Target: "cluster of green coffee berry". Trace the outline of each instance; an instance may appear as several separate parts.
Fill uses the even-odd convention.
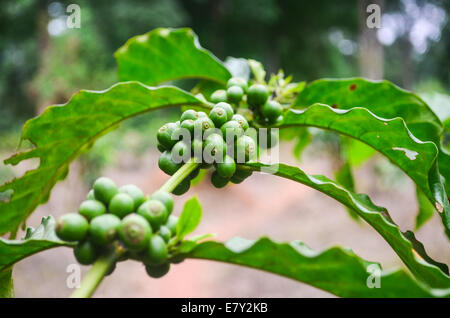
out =
[[[254,84],[249,87],[247,81],[238,77],[232,77],[227,83],[227,90],[218,90],[213,93],[210,98],[213,103],[228,102],[238,107],[249,108],[253,113],[253,119],[263,125],[275,125],[279,123],[283,120],[283,108],[281,104],[270,98],[270,91],[265,85],[259,84]]]
[[[116,242],[126,249],[125,258],[132,258],[142,261],[146,267],[147,273],[152,277],[160,277],[167,273],[170,267],[168,246],[167,244],[176,233],[177,216],[171,215],[174,204],[173,199],[169,193],[160,190],[154,193],[147,199],[142,190],[134,185],[128,185],[118,188],[110,178],[101,177],[95,181],[93,188],[88,194],[86,201],[82,202],[79,208],[79,214],[71,213],[61,216],[56,223],[56,233],[59,238],[66,241],[74,241],[78,242],[74,250],[74,254],[79,264],[90,265],[104,252]]]
[[[169,175],[173,175],[189,158],[196,158],[200,164],[193,172],[176,187],[172,193],[180,195],[189,190],[191,180],[197,176],[200,169],[205,169],[214,166],[215,170],[211,177],[211,181],[214,186],[221,188],[229,182],[240,183],[251,174],[247,171],[236,168],[236,163],[244,163],[254,158],[256,154],[256,141],[246,133],[249,125],[245,117],[239,114],[235,114],[231,105],[225,102],[219,102],[210,111],[209,115],[202,111],[186,110],[181,116],[180,121],[163,125],[157,132],[158,148],[162,153],[158,161],[159,168]],[[185,138],[187,132],[189,136]],[[180,159],[175,161],[175,157]],[[184,136],[181,131],[185,132]]]

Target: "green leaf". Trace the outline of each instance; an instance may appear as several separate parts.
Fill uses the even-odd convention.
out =
[[[130,39],[120,48],[116,51],[115,56],[118,66],[118,78],[122,81],[136,80],[148,85],[155,85],[161,83],[178,79],[189,78],[194,78],[205,79],[225,84],[231,76],[230,73],[226,68],[212,53],[201,47],[197,37],[191,29],[187,28],[177,29],[163,28],[159,28],[142,35],[136,36]]]
[[[57,106],[49,107],[38,117],[28,121],[25,125],[22,132],[22,139],[31,141],[35,147],[25,152],[16,154],[4,162],[15,165],[24,160],[32,158],[40,158],[40,164],[38,168],[27,172],[24,176],[4,185],[0,186],[0,193],[14,191],[8,202],[0,202],[0,234],[15,230],[32,212],[38,205],[46,202],[55,183],[67,175],[69,164],[82,153],[90,148],[98,138],[118,126],[124,120],[143,113],[167,107],[186,105],[203,105],[201,101],[190,94],[177,88],[168,86],[157,88],[152,88],[136,82],[118,83],[105,91],[89,91],[83,90],[73,96],[69,102],[63,106]]]
[[[379,81],[375,82],[359,78],[351,78],[349,79],[324,79],[315,81],[309,84],[298,96],[294,106],[302,108],[307,107],[315,103],[320,103],[329,105],[334,108],[343,109],[348,109],[356,107],[363,107],[381,118],[391,119],[401,116],[414,136],[423,141],[433,141],[439,148],[439,169],[441,174],[450,179],[450,154],[446,152],[440,147],[443,130],[442,124],[440,120],[433,110],[417,95],[402,89],[387,81]],[[447,182],[446,189],[447,193],[450,197],[450,182]],[[436,185],[432,184],[430,188]],[[434,200],[430,201],[434,204]],[[446,221],[450,224],[450,220]]]
[[[55,233],[55,219],[51,216],[42,218],[41,225],[34,230],[28,227],[26,236],[21,240],[7,240],[0,237],[0,255],[3,255],[0,259],[0,274],[4,271],[8,271],[11,266],[17,262],[31,255],[51,248],[63,246],[72,246],[72,244],[58,239]]]
[[[347,207],[353,209],[356,213],[379,233],[394,250],[416,278],[433,288],[450,288],[450,277],[435,265],[430,264],[417,255],[420,251],[414,250],[413,245],[393,221],[385,208],[374,205],[367,195],[354,193],[346,189],[342,186],[324,176],[318,175],[308,175],[299,168],[281,164],[271,166],[260,163],[247,163],[246,166],[256,171],[260,170],[304,184],[321,192],[337,200]]]
[[[202,208],[196,196],[188,200],[185,204],[182,212],[179,218],[176,228],[176,236],[178,240],[181,240],[187,235],[194,231],[200,222],[202,217]]]
[[[12,269],[6,269],[8,270],[0,271],[0,298],[13,298],[14,296],[14,288],[12,274]]]
[[[191,258],[212,260],[234,264],[262,270],[290,278],[324,290],[341,297],[450,297],[450,290],[430,289],[416,281],[407,273],[403,270],[383,272],[377,263],[367,261],[359,257],[350,250],[339,247],[333,247],[321,252],[316,252],[312,250],[303,243],[296,241],[289,243],[276,243],[267,238],[263,238],[257,241],[252,241],[239,238],[233,238],[224,244],[210,241],[202,243],[195,247],[187,256]],[[380,288],[369,288],[367,282],[372,282],[371,273],[380,268]]]
[[[287,112],[283,123],[280,128],[296,126],[312,126],[337,132],[356,139],[367,144],[384,155],[405,172],[422,190],[428,198],[435,206],[440,213],[447,235],[450,235],[450,207],[441,177],[437,168],[438,147],[431,141],[422,142],[413,136],[402,118],[384,119],[375,115],[365,108],[356,107],[346,110],[334,109],[327,105],[315,104],[303,110],[292,109]]]
[[[415,227],[416,231],[418,229],[423,225],[430,219],[431,219],[434,214],[434,210],[435,210],[434,206],[432,205],[424,194],[422,190],[416,186],[416,195],[418,206],[418,211],[416,217],[416,222]]]

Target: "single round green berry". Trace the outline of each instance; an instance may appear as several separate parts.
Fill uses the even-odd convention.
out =
[[[139,251],[144,249],[149,243],[150,238],[152,234],[152,229],[150,225],[144,217],[138,214],[133,213],[126,216],[122,221],[118,229],[119,237],[126,247],[130,250],[135,251]]]
[[[227,155],[226,155],[223,161],[216,164],[218,174],[223,178],[231,178],[234,174],[236,170],[236,164],[233,158]]]
[[[134,201],[132,197],[126,193],[117,193],[111,200],[108,208],[110,213],[122,218],[131,213],[134,211]]]
[[[195,124],[194,120],[190,119],[188,119],[183,121],[182,120],[181,127],[182,129],[186,129],[189,133],[191,138],[192,139],[194,135],[194,126],[195,128],[194,122]]]
[[[87,200],[95,200],[94,190],[92,188],[88,193],[86,197]]]
[[[146,219],[150,224],[153,230],[156,231],[161,225],[165,223],[167,219],[169,214],[165,206],[160,200],[150,199],[142,204],[138,209],[137,213]]]
[[[247,81],[245,79],[238,77],[233,77],[228,80],[226,87],[229,88],[233,86],[238,86],[242,89],[244,93],[247,91],[248,87]]]
[[[161,264],[165,261],[166,261],[168,254],[168,250],[167,245],[163,238],[160,236],[155,234],[151,236],[148,246],[147,254],[145,260],[148,264],[152,264],[157,265]]]
[[[121,222],[120,218],[115,215],[111,214],[104,214],[92,219],[89,228],[89,234],[91,241],[95,244],[99,246],[103,246],[108,244],[112,242],[116,239],[118,227],[120,226]]]
[[[136,211],[137,209],[146,199],[144,192],[138,187],[137,186],[132,184],[128,184],[123,186],[119,188],[119,193],[125,193],[127,194],[133,199],[134,205],[133,211]]]
[[[162,190],[158,190],[152,194],[150,198],[156,200],[157,200],[164,204],[168,214],[171,214],[173,210],[174,205],[174,201],[172,196],[171,194],[167,192]]]
[[[261,136],[258,133],[258,146],[263,149],[269,149],[277,145],[279,137],[278,138],[278,133],[272,129],[267,129],[267,131],[266,140],[262,140],[264,139],[259,137]]]
[[[178,217],[174,215],[170,215],[165,226],[171,231],[172,235],[175,235],[176,233],[176,228],[178,221],[179,218]]]
[[[234,113],[234,111],[231,105],[225,102],[218,102],[214,107],[214,108],[218,107],[222,108],[226,111],[227,115],[227,120],[231,120],[232,117]]]
[[[229,178],[224,178],[219,175],[217,171],[214,171],[211,176],[211,183],[217,188],[222,188],[228,184],[229,180]]]
[[[206,162],[212,162],[212,160],[216,160],[217,159],[217,157],[220,162],[226,154],[227,148],[226,144],[224,140],[221,135],[214,133],[210,135],[209,135],[204,142],[204,153],[211,156],[210,160],[206,160]]]
[[[182,122],[186,120],[196,120],[198,115],[196,111],[191,109],[190,109],[183,112],[180,118],[180,122]]]
[[[172,159],[171,151],[164,151],[160,156],[158,160],[158,165],[160,169],[164,172],[169,175],[173,175],[182,165],[182,162],[178,163],[175,163]]]
[[[232,120],[238,122],[240,126],[244,131],[248,129],[249,127],[248,121],[245,118],[245,117],[239,114],[236,114],[232,116]]]
[[[157,265],[146,265],[146,267],[145,268],[148,275],[153,278],[160,278],[167,274],[169,272],[170,268],[170,263],[163,263],[165,264]]]
[[[166,243],[168,243],[172,236],[172,234],[170,230],[167,226],[163,225],[162,225],[159,230],[159,232],[158,234],[163,238]]]
[[[281,114],[283,109],[282,108],[282,107],[278,102],[273,100],[268,100],[261,108],[261,113],[264,118],[269,122],[271,123],[275,121]]]
[[[225,123],[226,123],[228,119],[227,115],[228,116],[225,109],[221,107],[215,107],[210,111],[209,116],[210,118],[213,122],[215,126],[216,127],[220,127]]]
[[[188,179],[184,179],[184,180],[180,182],[177,186],[172,192],[175,195],[182,195],[188,191],[190,187],[190,180]]]
[[[181,164],[189,160],[191,152],[190,145],[187,144],[183,141],[178,141],[173,147],[171,151],[172,161],[176,163],[181,163]]]
[[[116,195],[118,191],[118,189],[114,181],[108,178],[104,177],[100,177],[95,181],[93,186],[95,198],[98,200],[102,202],[106,205],[108,205],[114,195]]]
[[[55,231],[57,235],[61,240],[70,241],[80,241],[84,239],[87,233],[89,228],[89,224],[85,217],[79,214],[74,213],[70,213],[61,216],[56,223]]]
[[[254,159],[254,158],[256,154],[256,144],[254,140],[250,137],[245,135],[238,138],[236,143],[235,156],[237,162],[240,163],[244,163],[250,160]],[[245,160],[245,162],[241,161]]]
[[[222,102],[226,102],[227,100],[227,95],[225,90],[217,90],[212,94],[211,94],[210,98],[211,102],[216,103]]]
[[[106,212],[106,208],[104,204],[101,202],[97,200],[87,200],[83,202],[82,202],[79,208],[79,213],[89,220],[93,219],[95,217],[103,214]]]
[[[220,129],[221,129],[223,139],[226,140],[227,143],[231,143],[244,134],[244,130],[238,122],[233,120],[231,120],[222,125]]]
[[[227,99],[229,102],[237,104],[238,103],[241,101],[244,94],[244,93],[243,89],[239,86],[232,86],[227,89]]]
[[[203,134],[210,129],[215,128],[213,121],[208,117],[207,116],[205,117],[201,117],[197,119],[194,123],[194,132],[198,134],[199,133],[201,132]]]
[[[248,89],[247,96],[247,101],[250,106],[256,107],[261,106],[265,104],[269,96],[269,92],[266,86],[259,84],[254,84]]]
[[[171,149],[174,144],[178,141],[172,138],[174,132],[178,127],[179,126],[175,123],[167,123],[160,128],[157,133],[157,139],[159,143],[167,149]]]
[[[94,263],[98,256],[98,251],[96,247],[89,241],[83,241],[78,243],[76,247],[74,249],[74,255],[79,264],[86,265],[90,265]]]

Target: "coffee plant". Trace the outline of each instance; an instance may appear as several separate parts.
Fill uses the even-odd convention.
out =
[[[436,212],[442,220],[442,229],[450,238],[450,157],[443,140],[446,129],[442,122],[421,98],[386,81],[374,82],[360,78],[319,80],[309,83],[295,83],[281,72],[267,77],[262,65],[254,60],[235,59],[235,63],[223,63],[202,47],[191,29],[169,29],[161,28],[131,39],[115,53],[120,82],[103,91],[79,91],[66,104],[48,107],[41,115],[28,121],[23,127],[22,140],[31,142],[33,147],[4,160],[6,164],[16,165],[30,158],[40,158],[38,167],[0,187],[0,233],[10,238],[0,238],[0,296],[13,296],[12,271],[15,263],[38,252],[61,246],[72,248],[77,261],[84,265],[93,265],[72,297],[90,297],[104,277],[113,273],[116,262],[134,260],[142,263],[150,277],[159,278],[170,272],[170,267],[187,259],[203,259],[241,265],[288,277],[342,297],[450,297],[450,278],[447,266],[432,259],[411,231],[402,232],[385,208],[375,205],[367,195],[357,193],[351,181],[351,168],[348,162],[338,171],[335,181],[321,175],[309,175],[297,167],[260,161],[261,155],[279,143],[278,131],[286,132],[296,140],[296,150],[300,151],[310,140],[308,126],[329,130],[342,136],[341,145],[349,153],[356,150],[346,140],[355,139],[379,152],[407,174],[416,186],[420,212],[416,219],[420,226]],[[211,169],[211,182],[217,189],[232,183],[241,183],[253,173],[262,172],[301,183],[319,191],[343,204],[355,218],[363,219],[386,241],[408,269],[380,271],[381,288],[368,288],[368,266],[376,263],[363,259],[347,248],[333,247],[320,252],[314,251],[301,242],[279,243],[265,237],[255,241],[235,238],[224,243],[213,240],[209,234],[187,237],[201,221],[202,209],[195,196],[187,201],[179,217],[175,217],[173,196],[186,193],[201,169]],[[21,240],[16,238],[18,232],[38,205],[48,201],[53,186],[67,176],[70,163],[91,148],[97,139],[116,128],[123,120],[169,107],[181,107],[182,114],[178,121],[164,124],[153,137],[161,154],[158,163],[160,169],[170,176],[160,189],[148,195],[134,185],[117,185],[113,180],[103,177],[97,179],[77,213],[68,213],[56,220],[51,216],[45,217],[36,229],[29,227]],[[198,79],[191,91],[161,84],[182,79]]]

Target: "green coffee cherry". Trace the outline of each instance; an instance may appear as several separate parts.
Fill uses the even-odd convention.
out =
[[[221,107],[215,107],[210,111],[209,116],[210,118],[213,122],[215,126],[216,127],[220,127],[225,123],[228,121],[227,116],[228,116],[225,109]]]
[[[215,128],[213,121],[208,117],[207,116],[205,117],[201,117],[194,121],[194,131],[199,132],[205,133],[206,131],[210,129]]]
[[[236,170],[236,164],[233,158],[227,155],[226,155],[223,161],[216,164],[218,174],[223,178],[229,179],[233,176]]]
[[[256,144],[254,140],[250,137],[245,135],[238,138],[236,144],[236,148],[235,157],[238,163],[242,163],[241,160],[245,160],[245,162],[246,162],[253,159],[256,155]]]
[[[180,122],[182,122],[186,120],[196,120],[198,115],[196,111],[191,109],[190,109],[183,112],[180,118]]]
[[[95,244],[99,246],[104,246],[114,241],[117,236],[117,232],[121,222],[120,218],[115,215],[111,214],[104,214],[94,218],[91,222],[89,228],[89,233],[91,241]]]
[[[149,276],[153,278],[160,278],[167,274],[169,272],[170,268],[170,264],[168,263],[163,263],[165,264],[157,265],[146,265],[146,271]]]
[[[190,119],[188,119],[181,122],[181,128],[188,130],[190,134],[191,138],[192,139],[194,135],[194,130],[195,124],[194,120]]]
[[[79,213],[85,217],[89,220],[93,219],[95,217],[103,214],[106,212],[106,208],[104,204],[101,202],[94,199],[95,200],[89,200],[82,202],[79,208]]]
[[[278,102],[273,100],[268,100],[261,108],[261,113],[264,118],[270,123],[275,122],[278,117],[282,114],[282,107]]]
[[[244,93],[247,92],[248,86],[247,82],[245,79],[238,77],[233,77],[228,80],[227,85],[226,87],[229,88],[233,86],[238,86],[242,89]]]
[[[217,188],[221,188],[225,187],[228,183],[229,182],[229,178],[224,178],[219,175],[217,171],[214,171],[211,176],[211,183]]]
[[[109,206],[109,212],[119,217],[120,218],[122,218],[131,213],[134,211],[134,202],[133,198],[129,195],[125,193],[117,193],[111,200]]]
[[[105,177],[100,177],[95,181],[93,186],[95,198],[100,201],[104,203],[106,205],[108,205],[113,196],[117,194],[118,190],[116,185],[113,180],[110,179]]]
[[[209,135],[204,142],[204,150],[207,154],[211,154],[215,159],[216,156],[220,156],[220,160],[221,159],[225,156],[227,151],[227,147],[225,142],[223,138],[218,134],[214,133],[210,135]]]
[[[247,96],[247,101],[250,106],[256,107],[261,106],[265,104],[269,96],[269,92],[266,86],[259,84],[254,84],[248,89]]]
[[[179,127],[176,123],[167,123],[160,128],[157,133],[157,141],[167,149],[171,149],[174,144],[175,144],[177,140],[172,139],[173,132]]]
[[[80,241],[84,239],[88,231],[89,227],[88,221],[82,215],[74,213],[70,213],[62,216],[57,220],[55,231],[57,235],[61,240],[70,241]]]
[[[153,230],[156,231],[161,225],[165,223],[167,219],[169,214],[164,204],[160,201],[154,199],[150,199],[142,204],[138,209],[137,213],[146,219],[150,224]]]
[[[236,140],[236,139],[244,134],[244,130],[243,129],[237,121],[231,120],[227,122],[220,128],[222,133],[222,138],[227,142],[232,142]]]
[[[179,218],[178,217],[174,215],[170,215],[165,226],[171,231],[172,235],[175,235],[176,233],[176,226]]]
[[[239,114],[236,114],[232,116],[232,120],[238,122],[240,126],[244,131],[248,129],[249,127],[248,121],[243,116]]]
[[[244,94],[244,92],[242,88],[238,86],[232,86],[227,89],[227,99],[229,102],[237,104],[238,103],[241,101]]]
[[[173,147],[171,151],[172,161],[182,163],[186,161],[190,158],[191,148],[190,150],[190,145],[188,145],[183,141],[178,141]]]
[[[214,108],[218,107],[222,108],[226,111],[227,115],[227,120],[231,120],[232,117],[234,113],[234,111],[230,104],[229,104],[225,102],[218,102],[214,107]]]
[[[171,192],[175,195],[182,195],[188,191],[190,187],[190,181],[189,179],[185,179],[179,183],[178,186]]]
[[[94,190],[92,188],[88,193],[86,199],[89,200],[95,200]]]
[[[217,90],[212,94],[211,94],[210,98],[211,102],[216,103],[222,102],[226,102],[227,100],[227,95],[225,90]]]
[[[166,243],[168,243],[172,236],[172,234],[170,230],[167,226],[163,225],[162,225],[159,230],[159,232],[158,234],[163,238]]]
[[[172,156],[170,151],[164,151],[160,156],[158,160],[158,165],[160,169],[164,172],[169,175],[173,175],[182,165],[182,163],[176,163],[172,160]]]
[[[120,188],[119,189],[119,193],[125,193],[129,195],[133,200],[134,204],[134,208],[133,211],[136,211],[137,209],[146,199],[144,192],[138,187],[137,186],[132,184],[127,184],[129,185],[125,185]]]
[[[79,264],[86,265],[90,265],[94,263],[98,256],[98,252],[96,247],[89,241],[82,241],[84,242],[79,242],[75,248],[74,249],[74,255]]]
[[[150,238],[152,234],[152,230],[149,224],[146,219],[142,216],[138,214],[133,213],[126,216],[122,221],[118,229],[119,238],[129,250],[136,251],[144,250],[143,249],[148,246]]]
[[[158,190],[152,194],[150,198],[156,200],[157,200],[163,203],[166,209],[168,214],[171,214],[173,210],[174,205],[174,201],[173,198],[170,193],[167,192],[162,190]]]
[[[147,254],[145,260],[148,264],[152,264],[157,265],[161,264],[165,261],[166,261],[168,255],[168,251],[166,243],[162,237],[155,234],[151,236],[148,246]]]

